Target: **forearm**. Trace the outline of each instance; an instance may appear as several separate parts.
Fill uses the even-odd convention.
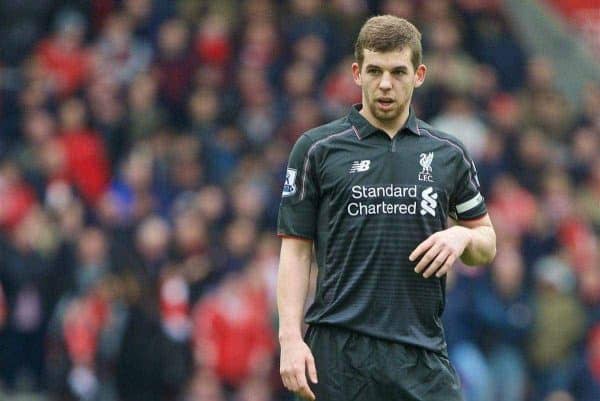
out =
[[[302,339],[302,324],[309,283],[310,269],[312,257],[312,243],[307,241],[290,239],[284,239],[282,245],[278,275],[277,292],[277,300],[279,319],[279,338],[281,342],[290,339]]]
[[[461,256],[461,260],[468,265],[484,265],[490,263],[493,259],[496,253],[496,236],[493,228],[489,226],[480,226],[475,228],[461,227],[460,228],[468,231],[465,233],[469,236],[469,240]]]

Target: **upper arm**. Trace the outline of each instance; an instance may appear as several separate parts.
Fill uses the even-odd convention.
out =
[[[453,174],[455,175],[456,179],[452,193],[449,208],[449,216],[458,221],[467,220],[478,221],[481,217],[485,217],[487,210],[484,199],[480,192],[480,185],[475,164],[466,149],[462,146],[457,146],[458,151],[455,155],[456,161]]]
[[[315,173],[315,166],[311,159],[312,140],[303,134],[295,144],[290,153],[278,216],[278,226],[277,231],[280,236],[291,236],[311,239],[315,237],[318,209],[319,205],[318,186]]]
[[[290,260],[298,262],[306,262],[310,263],[312,259],[313,241],[308,239],[296,237],[284,236],[286,237],[282,237],[281,252],[281,261],[284,262]]]
[[[488,213],[480,217],[474,219],[462,220],[456,220],[456,224],[467,228],[490,227],[493,231],[493,225]]]

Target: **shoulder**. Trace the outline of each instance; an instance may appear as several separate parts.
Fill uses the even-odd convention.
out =
[[[469,165],[470,156],[464,144],[455,136],[435,128],[426,122],[418,119],[418,127],[421,135],[434,141],[440,142],[449,152],[454,153],[464,159]]]
[[[309,143],[312,145],[316,145],[334,140],[337,138],[352,134],[354,136],[354,131],[352,126],[347,117],[343,117],[307,131],[297,140]]]
[[[314,154],[317,149],[321,147],[321,145],[334,142],[335,138],[340,138],[350,134],[354,135],[353,129],[347,118],[344,117],[330,122],[326,124],[316,127],[305,132],[297,139],[292,149],[290,156],[290,161],[293,163],[304,163],[305,159]]]

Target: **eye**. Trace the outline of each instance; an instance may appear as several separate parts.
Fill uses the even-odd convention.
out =
[[[381,71],[378,69],[373,68],[369,68],[368,70],[367,68],[367,73],[371,75],[379,75]]]

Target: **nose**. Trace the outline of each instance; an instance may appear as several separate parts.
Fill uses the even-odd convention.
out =
[[[381,79],[379,83],[379,88],[383,90],[387,90],[392,88],[391,80],[391,75],[388,71],[384,71],[382,75]]]

